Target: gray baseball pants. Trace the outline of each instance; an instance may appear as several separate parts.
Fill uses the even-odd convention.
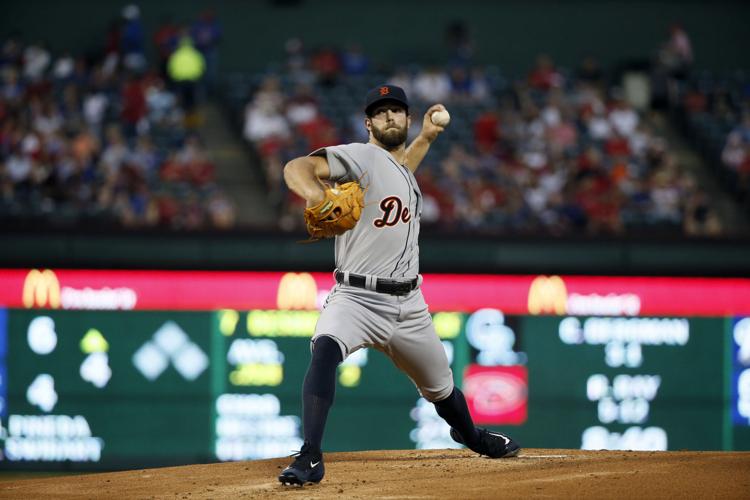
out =
[[[419,287],[407,295],[397,296],[354,287],[338,283],[330,292],[316,326],[312,341],[321,336],[328,336],[336,340],[341,348],[343,359],[362,347],[373,347],[389,356],[396,366],[410,377],[423,397],[432,402],[443,400],[450,395],[454,387],[452,372],[442,344],[435,331],[427,305]]]

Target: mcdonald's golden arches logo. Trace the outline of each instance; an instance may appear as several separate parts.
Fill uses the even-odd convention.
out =
[[[311,274],[307,273],[292,273],[291,272],[283,275],[279,284],[277,299],[277,305],[278,309],[293,310],[313,310],[317,309],[317,285]]]
[[[28,273],[24,282],[23,291],[23,303],[26,308],[40,307],[59,308],[61,302],[60,298],[61,294],[59,280],[53,271],[49,269],[39,270],[33,269]]]
[[[534,315],[545,314],[553,314],[562,315],[566,314],[568,295],[565,283],[561,277],[556,275],[552,276],[538,276],[533,280],[529,290],[528,299],[528,312]]]

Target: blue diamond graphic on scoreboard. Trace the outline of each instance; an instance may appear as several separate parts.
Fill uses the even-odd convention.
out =
[[[185,379],[189,381],[195,380],[208,367],[209,361],[207,355],[201,350],[199,346],[191,341],[189,337],[175,321],[166,321],[154,334],[151,340],[142,345],[134,354],[132,360],[137,369],[147,378],[152,381],[156,379],[168,368],[170,361],[178,373]]]
[[[152,339],[155,343],[164,353],[170,357],[174,357],[184,346],[190,342],[188,335],[182,330],[178,324],[173,321],[167,321],[155,332]]]
[[[204,352],[195,344],[191,342],[176,355],[173,359],[173,364],[176,370],[186,379],[191,381],[196,379],[208,366],[208,358]]]
[[[139,348],[134,354],[132,360],[136,368],[148,379],[153,381],[161,375],[164,370],[168,367],[169,361],[168,357],[152,342],[148,341]]]

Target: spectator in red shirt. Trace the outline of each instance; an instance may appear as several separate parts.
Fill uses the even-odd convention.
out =
[[[306,138],[309,146],[308,149],[312,151],[324,147],[334,145],[338,143],[338,138],[336,130],[332,123],[328,119],[321,115],[317,115],[314,119],[299,125],[298,129],[302,135]]]
[[[702,92],[695,88],[691,88],[686,93],[683,99],[683,103],[685,108],[688,113],[701,113],[707,110],[708,101],[706,95]]]
[[[167,76],[167,61],[177,46],[179,32],[179,28],[169,16],[164,16],[158,29],[152,38],[157,52],[160,75],[165,79]]]
[[[476,120],[474,124],[474,133],[476,146],[479,151],[484,152],[494,151],[501,136],[501,128],[499,116],[495,111],[489,111],[480,115]]]
[[[139,122],[143,119],[146,114],[147,109],[145,95],[142,83],[136,76],[131,75],[123,86],[121,94],[122,100],[122,106],[121,117],[125,126],[125,134],[130,137],[136,135]]]
[[[318,51],[311,59],[311,65],[313,69],[317,74],[319,83],[326,86],[332,86],[337,83],[341,70],[341,62],[336,51],[329,47],[325,47]]]
[[[616,133],[612,133],[614,134],[605,142],[604,149],[607,155],[615,157],[620,156],[628,156],[630,153],[630,148],[628,140]]]
[[[535,68],[531,72],[528,77],[529,86],[541,90],[548,90],[553,87],[560,87],[563,83],[562,75],[555,69],[554,64],[550,57],[546,55],[539,55],[537,59]]]

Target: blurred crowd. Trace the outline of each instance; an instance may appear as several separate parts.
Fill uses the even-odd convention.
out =
[[[750,200],[750,91],[745,76],[724,83],[692,74],[692,47],[685,31],[675,24],[650,64],[651,101],[645,104],[621,85],[622,80],[589,56],[574,68],[559,67],[550,57],[540,55],[524,74],[506,75],[498,67],[474,65],[472,40],[461,22],[446,26],[444,63],[384,68],[373,63],[358,44],[309,50],[299,38],[287,40],[285,60],[264,73],[228,79],[222,95],[241,124],[243,136],[261,161],[269,198],[276,206],[281,230],[300,230],[302,201],[287,191],[281,175],[286,161],[327,145],[368,141],[361,101],[369,87],[384,81],[403,87],[411,99],[412,139],[418,134],[423,110],[441,101],[451,110],[452,123],[431,149],[417,173],[425,197],[422,218],[425,229],[494,234],[599,235],[681,234],[712,236],[725,232],[713,203],[664,137],[660,114],[650,110],[674,109],[676,102],[694,131],[716,150],[730,187],[741,199]],[[153,34],[147,34],[137,5],[127,5],[108,28],[101,45],[82,54],[54,53],[42,42],[26,42],[16,36],[0,41],[0,220],[9,221],[43,220],[54,224],[99,223],[133,227],[163,226],[177,229],[234,228],[236,209],[216,184],[214,164],[197,131],[202,124],[199,103],[216,90],[218,49],[223,33],[212,11],[204,11],[192,23],[179,23],[165,17]],[[156,59],[149,62],[147,44],[151,42]]]
[[[733,123],[733,127],[727,136],[726,142],[722,152],[722,160],[724,167],[736,175],[737,185],[741,195],[745,202],[750,201],[750,108],[748,100],[750,96],[746,96],[745,109],[740,118]]]
[[[697,146],[701,148],[711,163],[717,166],[718,173],[724,180],[726,186],[750,212],[750,76],[743,71],[737,71],[727,75],[696,74],[682,84],[678,105],[685,127]]]
[[[515,82],[509,92],[499,103],[474,119],[474,144],[455,145],[443,160],[419,173],[422,189],[434,197],[436,210],[426,220],[452,220],[465,227],[488,228],[500,227],[514,233],[538,233],[561,234],[576,232],[599,234],[621,234],[629,232],[717,232],[719,221],[714,215],[711,221],[714,227],[696,228],[692,217],[694,204],[707,205],[706,196],[698,187],[694,178],[682,170],[668,144],[626,99],[621,90],[603,85],[601,72],[592,60],[586,60],[574,74],[566,75],[557,69],[549,58],[541,57],[525,80]]]
[[[173,38],[160,31],[155,38],[163,66],[148,63],[145,50],[146,36],[137,6],[129,4],[109,27],[102,49],[93,46],[87,54],[54,53],[42,42],[25,42],[18,36],[0,41],[0,221],[46,222],[55,225],[86,224],[134,227],[164,226],[177,229],[225,228],[234,226],[234,207],[215,184],[214,165],[195,131],[194,109],[196,90],[213,47],[208,48],[204,57],[193,45],[201,49],[201,26],[207,22],[205,16],[196,21],[192,31],[175,31]]]
[[[412,103],[412,139],[418,132],[423,110],[433,102],[445,103],[454,118],[443,137],[436,142],[417,173],[425,199],[422,220],[426,227],[493,234],[593,234],[598,235],[653,234],[716,235],[722,233],[722,224],[706,193],[697,184],[696,179],[684,169],[648,111],[637,109],[622,89],[607,82],[606,73],[593,58],[585,58],[577,69],[558,68],[549,57],[541,55],[526,75],[511,80],[494,67],[479,67],[469,64],[471,45],[458,36],[451,62],[443,66],[411,66],[388,71],[373,68],[359,47],[354,46],[338,51],[328,47],[307,53],[299,39],[288,42],[286,64],[257,78],[244,110],[244,135],[260,156],[271,195],[277,202],[282,229],[295,230],[301,226],[301,200],[286,191],[282,179],[283,165],[290,159],[330,144],[367,140],[361,101],[367,88],[384,80],[404,88]],[[669,78],[681,69],[687,53],[679,33],[674,33],[659,55]]]

